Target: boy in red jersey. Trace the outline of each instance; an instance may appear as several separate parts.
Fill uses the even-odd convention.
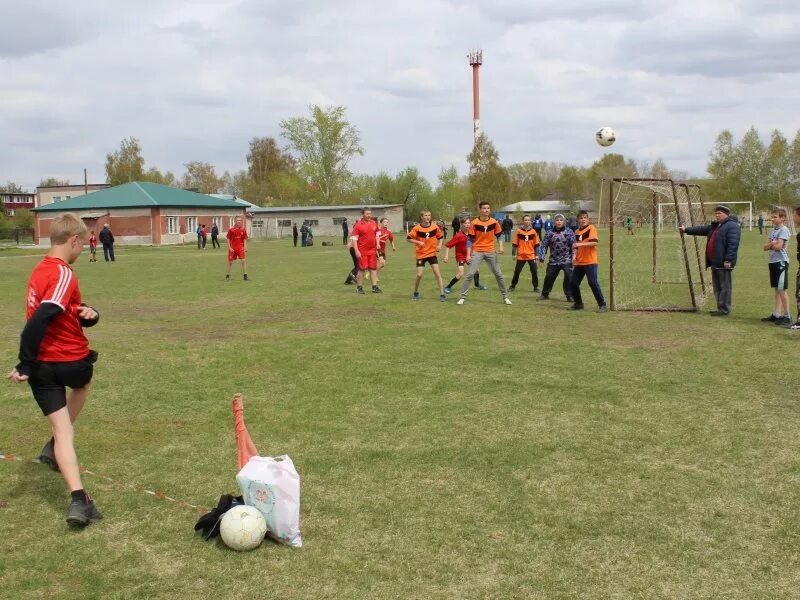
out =
[[[90,253],[90,257],[89,262],[97,262],[96,253],[97,242],[97,238],[95,235],[94,231],[92,231],[88,240],[88,242]]]
[[[441,249],[443,234],[438,225],[432,223],[431,211],[423,210],[420,214],[420,223],[414,226],[409,232],[407,236],[408,241],[416,246],[416,278],[412,300],[420,300],[419,285],[424,272],[424,267],[426,263],[430,264],[438,285],[440,294],[440,300],[445,302],[446,298],[443,287],[443,282],[439,268],[437,254]]]
[[[468,233],[469,244],[467,250],[467,262],[471,265],[461,288],[460,297],[457,304],[462,306],[465,302],[467,293],[481,262],[486,261],[494,274],[505,305],[511,305],[503,275],[498,262],[497,254],[504,254],[504,243],[501,237],[502,229],[498,221],[491,216],[491,205],[487,202],[480,202],[479,207],[480,216],[471,221]],[[495,240],[499,243],[499,248],[495,254]]]
[[[373,294],[383,292],[376,284],[377,280],[377,252],[379,237],[379,225],[372,219],[371,210],[365,206],[362,210],[362,218],[357,221],[351,231],[351,238],[354,243],[354,248],[359,264],[359,269],[356,278],[357,287],[356,292],[361,295],[365,294],[363,287],[364,271],[370,270]]]
[[[445,245],[446,247],[444,259],[445,264],[449,261],[450,248],[455,248],[455,257],[457,265],[457,270],[455,275],[443,290],[447,294],[452,293],[452,287],[464,276],[464,267],[467,263],[467,247],[468,241],[467,234],[470,224],[470,218],[466,217],[459,220],[459,227],[452,238]]]
[[[103,518],[83,488],[74,443],[73,425],[86,401],[97,353],[90,350],[82,328],[94,326],[100,320],[97,311],[82,302],[77,280],[70,266],[78,258],[87,239],[87,230],[82,221],[72,214],[66,214],[54,219],[50,230],[51,250],[32,272],[28,283],[26,315],[27,321],[21,335],[19,356],[20,362],[7,376],[14,383],[28,382],[37,403],[51,425],[53,436],[43,449],[40,461],[61,472],[72,496],[67,515],[67,523],[83,526]],[[72,388],[70,394],[66,394],[66,387]]]
[[[538,294],[539,290],[538,273],[536,262],[538,245],[540,245],[540,240],[537,232],[533,229],[531,216],[525,215],[523,218],[523,223],[515,232],[512,243],[516,249],[516,263],[511,285],[508,291],[513,291],[518,283],[520,275],[526,263],[529,265],[532,277],[533,292]]]
[[[385,266],[387,253],[387,242],[391,244],[393,252],[397,251],[395,245],[393,232],[389,228],[389,219],[385,217],[380,221],[379,237],[380,235],[378,256],[379,264],[379,269],[381,269]]]
[[[245,281],[249,280],[246,270],[246,241],[248,237],[246,229],[243,225],[243,217],[239,215],[235,217],[235,225],[229,229],[226,235],[229,247],[228,256],[228,265],[225,279],[229,281],[232,262],[238,258],[241,262],[243,277]]]

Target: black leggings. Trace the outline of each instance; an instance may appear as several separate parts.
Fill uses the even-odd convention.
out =
[[[511,288],[516,287],[521,273],[524,268],[525,264],[529,265],[532,277],[533,288],[538,289],[539,285],[538,272],[536,260],[518,260],[517,259],[513,276],[511,283]]]

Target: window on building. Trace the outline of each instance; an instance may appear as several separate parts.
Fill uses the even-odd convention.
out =
[[[57,202],[61,201],[61,196],[54,196],[52,199],[53,202]]]
[[[333,224],[336,225],[341,225],[347,219],[344,217],[334,217],[333,220]]]
[[[319,225],[319,221],[315,219],[313,220],[309,219],[305,220],[305,221],[308,226],[314,227],[318,227]]]
[[[64,199],[67,200],[71,199],[71,196],[65,196]]]
[[[212,221],[212,226],[215,225],[219,228],[221,228],[221,217],[217,216],[213,217],[212,216],[211,223]]]
[[[167,234],[175,234],[179,233],[178,224],[178,216],[167,216]]]
[[[195,233],[197,228],[197,217],[186,217],[186,233]]]
[[[278,222],[278,226],[281,227],[291,227],[292,223],[291,219],[279,219]]]
[[[7,216],[12,217],[15,215],[15,210],[13,209],[7,209],[6,212]]]

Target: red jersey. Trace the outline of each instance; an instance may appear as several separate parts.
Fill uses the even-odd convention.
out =
[[[373,219],[366,221],[362,218],[356,222],[351,232],[351,237],[357,237],[357,247],[360,253],[372,253],[376,252],[377,246],[377,238],[376,236],[380,229],[378,223]]]
[[[234,250],[242,250],[244,247],[244,243],[248,238],[248,237],[245,227],[236,227],[234,226],[228,230],[226,235],[230,248]]]
[[[96,248],[97,244],[97,240],[96,236],[93,234],[89,237],[88,244],[90,248]]]
[[[28,284],[26,314],[26,320],[31,318],[41,304],[47,302],[55,304],[64,309],[51,322],[40,345],[37,357],[37,361],[50,362],[70,362],[84,359],[89,353],[89,345],[84,333],[77,313],[81,303],[81,296],[77,280],[71,267],[58,258],[46,256],[32,271]]]
[[[467,249],[468,239],[466,234],[459,230],[453,237],[451,240],[446,243],[446,248],[451,248],[455,247],[455,256],[457,262],[465,262],[467,259]]]
[[[380,250],[381,254],[386,255],[387,242],[394,242],[394,236],[392,232],[387,228],[379,228],[380,237]]]

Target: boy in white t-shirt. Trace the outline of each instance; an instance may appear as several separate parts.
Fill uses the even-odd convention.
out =
[[[774,309],[771,315],[761,320],[765,322],[771,322],[777,325],[784,326],[791,325],[792,322],[788,306],[788,283],[789,267],[788,244],[790,237],[790,231],[785,225],[787,216],[785,209],[779,208],[772,211],[772,220],[773,226],[768,235],[768,240],[762,249],[768,253],[770,284],[774,291]]]

